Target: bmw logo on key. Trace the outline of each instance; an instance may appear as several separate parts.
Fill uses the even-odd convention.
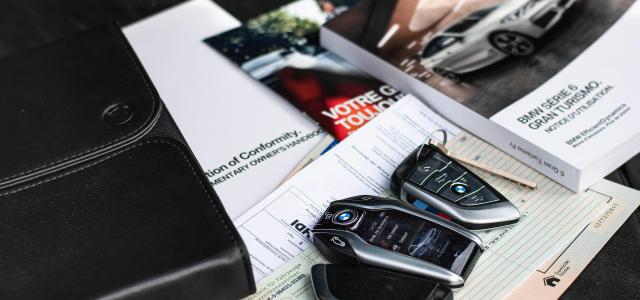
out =
[[[333,219],[333,223],[340,225],[349,225],[356,221],[357,217],[357,213],[354,210],[350,209],[343,209],[335,214]]]
[[[468,186],[467,185],[463,183],[457,182],[458,183],[453,183],[451,186],[451,191],[456,194],[458,195],[462,195],[467,193],[469,190]]]

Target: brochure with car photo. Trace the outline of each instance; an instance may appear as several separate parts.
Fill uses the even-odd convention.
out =
[[[583,190],[622,164],[640,150],[640,127],[636,121],[640,116],[640,104],[636,99],[633,80],[640,61],[640,41],[636,37],[640,29],[640,6],[633,0],[592,1],[586,0],[363,0],[351,9],[325,24],[321,30],[321,45],[358,67],[405,92],[414,94],[439,113],[574,191]]]
[[[170,110],[173,117],[211,184],[220,198],[229,216],[234,219],[253,206],[276,188],[303,159],[327,136],[324,131],[279,96],[248,76],[225,58],[209,48],[202,40],[206,38],[240,26],[241,22],[217,4],[209,0],[190,0],[123,28],[125,35],[158,91],[163,101],[163,106]]]
[[[367,75],[319,46],[319,30],[321,25],[354,4],[357,0],[299,0],[251,19],[238,27],[206,39],[207,44],[236,64],[243,70],[283,97],[315,121],[339,142],[383,111],[404,95],[399,91]]]

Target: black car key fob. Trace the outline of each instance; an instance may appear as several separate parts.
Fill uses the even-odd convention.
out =
[[[391,180],[391,190],[401,199],[419,208],[427,210],[434,209],[441,212],[450,217],[455,222],[460,224],[469,229],[483,229],[505,225],[517,222],[521,216],[518,209],[505,197],[478,176],[461,164],[447,156],[435,146],[429,143],[420,147],[410,154],[395,170]]]
[[[482,241],[474,234],[461,226],[416,208],[406,203],[396,200],[370,196],[358,196],[331,203],[311,232],[313,243],[328,260],[334,263],[358,264],[380,268],[422,277],[450,286],[462,286],[466,278],[482,251]]]
[[[447,287],[430,280],[415,276],[377,268],[343,264],[316,264],[311,269],[311,281],[316,299],[323,300],[350,299],[384,300],[393,299],[448,300],[453,300],[452,291]]]

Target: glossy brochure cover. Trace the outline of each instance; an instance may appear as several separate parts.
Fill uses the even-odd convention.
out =
[[[603,177],[640,150],[640,128],[635,120],[640,116],[634,94],[634,84],[630,81],[640,61],[636,54],[640,49],[640,42],[629,37],[635,36],[640,25],[640,7],[632,0],[599,1],[570,0],[365,0],[329,22],[321,29],[321,45],[380,79],[417,96],[439,113],[557,181],[575,191],[581,190]]]
[[[242,25],[205,39],[206,44],[222,54],[248,74],[280,95],[315,121],[339,142],[390,106],[403,95],[395,89],[371,77],[320,47],[318,38],[320,26],[354,4],[356,0],[299,0],[249,20]]]

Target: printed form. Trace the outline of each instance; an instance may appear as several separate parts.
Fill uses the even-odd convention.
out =
[[[389,111],[379,116],[294,176],[234,222],[249,251],[256,281],[269,274],[312,245],[309,236],[309,228],[315,224],[319,217],[331,201],[361,194],[380,195],[388,189],[390,176],[397,165],[433,131],[440,128],[446,129],[450,137],[455,135],[460,131],[454,125],[439,117],[418,100],[412,97],[395,103]],[[377,121],[381,116],[386,116],[382,121]]]
[[[309,238],[309,229],[331,201],[361,194],[388,195],[389,177],[397,165],[433,131],[440,128],[447,130],[452,140],[447,146],[458,153],[481,162],[487,163],[538,183],[538,189],[532,190],[476,169],[474,171],[508,198],[519,208],[522,218],[518,223],[490,230],[476,231],[486,248],[464,287],[456,291],[456,298],[503,298],[527,279],[542,265],[557,257],[600,214],[604,212],[611,197],[593,190],[575,194],[486,143],[460,131],[453,125],[441,118],[412,96],[407,96],[284,184],[268,197],[235,221],[249,251],[256,279],[259,283],[258,293],[251,297],[262,298],[282,296],[313,298],[308,276],[310,265],[325,261],[315,250]]]

